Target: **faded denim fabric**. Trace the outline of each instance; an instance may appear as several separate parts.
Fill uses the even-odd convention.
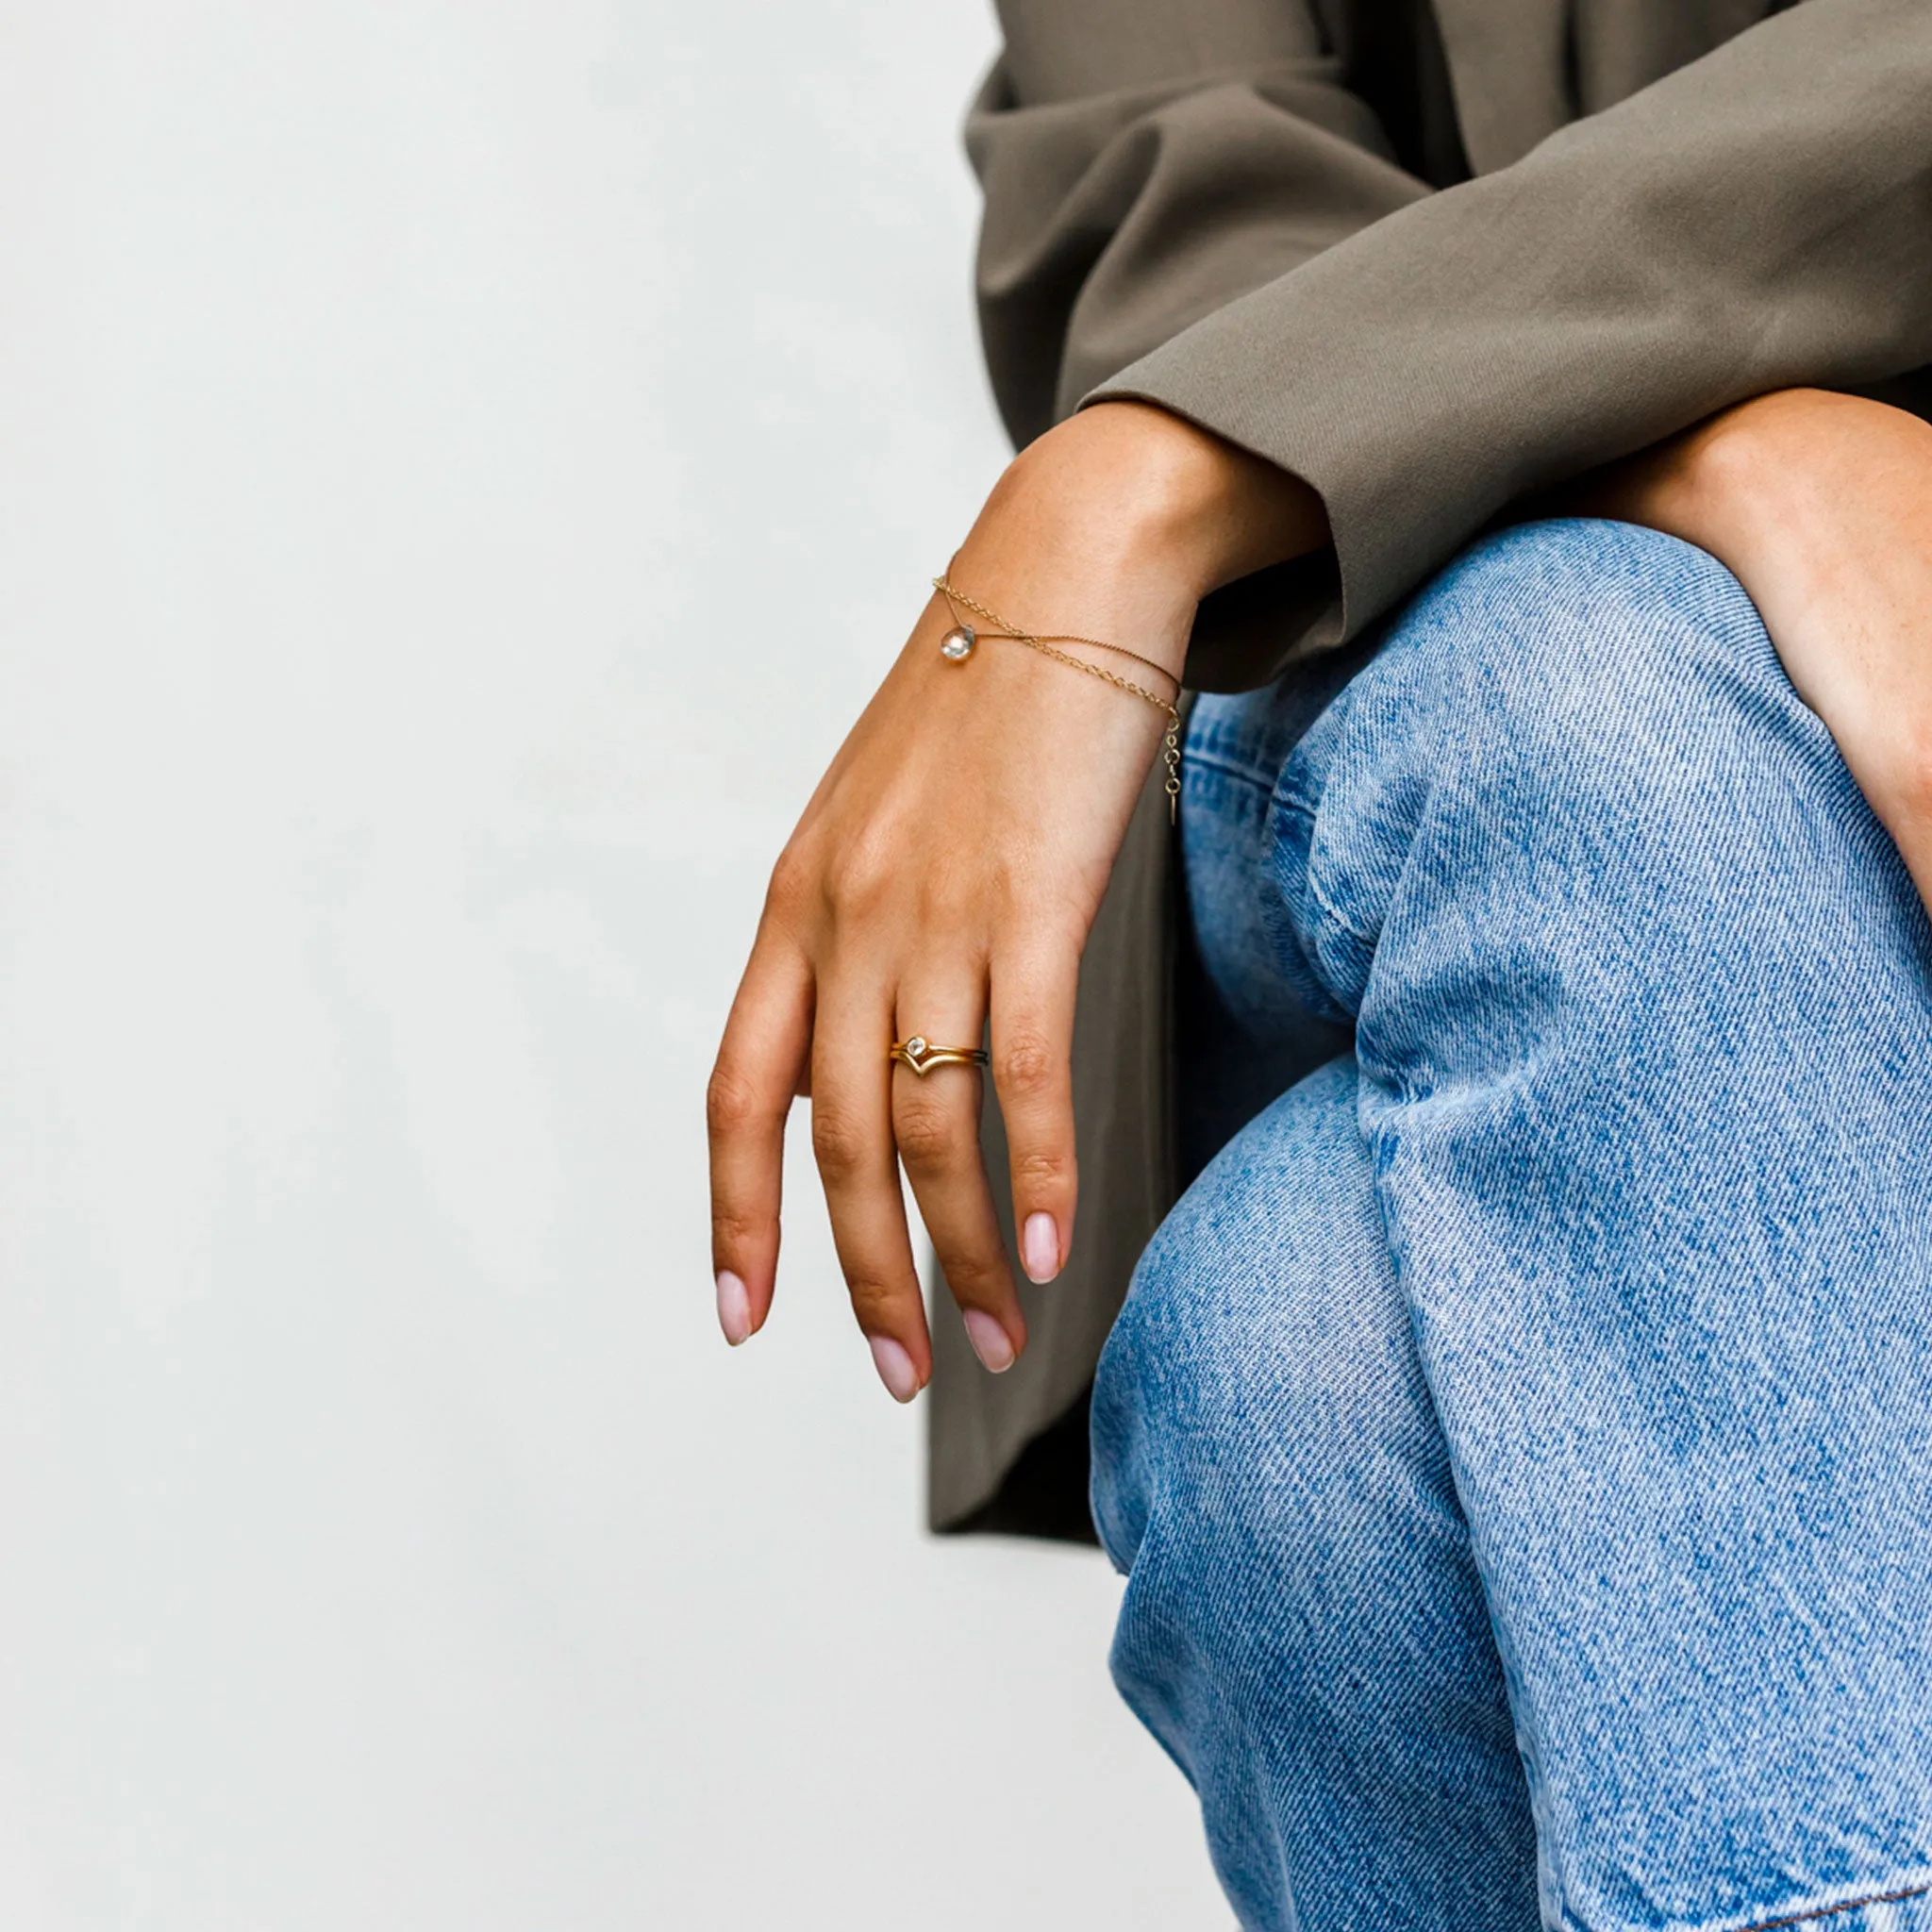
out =
[[[1722,566],[1690,545],[1623,525],[1571,520],[1514,528],[1469,551],[1396,619],[1367,659],[1197,707],[1187,747],[1183,832],[1193,924],[1234,1058],[1280,1054],[1311,1014],[1356,1025],[1355,1047],[1254,1119],[1208,1166],[1149,1248],[1102,1364],[1093,1407],[1095,1520],[1128,1584],[1113,1659],[1120,1687],[1200,1790],[1216,1864],[1245,1926],[1282,1932],[1924,1932],[1932,1907],[1932,927],[1823,724],[1794,695],[1750,603]]]

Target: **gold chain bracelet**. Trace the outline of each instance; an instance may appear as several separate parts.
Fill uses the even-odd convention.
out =
[[[933,578],[933,587],[946,601],[956,625],[940,641],[940,653],[948,662],[964,663],[982,637],[1020,642],[1046,657],[1143,700],[1165,714],[1168,722],[1161,753],[1167,771],[1164,788],[1169,801],[1171,824],[1176,822],[1180,791],[1180,717],[1175,704],[1137,683],[1057,646],[1074,644],[1111,652],[1143,665],[1179,686],[1179,680],[1164,667],[1123,646],[1085,637],[1036,635],[1023,630],[952,585],[948,575]],[[982,631],[959,619],[961,606],[996,628]]]

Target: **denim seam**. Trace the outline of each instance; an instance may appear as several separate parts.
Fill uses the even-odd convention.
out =
[[[1302,870],[1309,896],[1328,921],[1358,944],[1373,952],[1377,942],[1375,936],[1362,931],[1331,902],[1316,877],[1313,865],[1313,842],[1310,839],[1309,863]],[[1318,818],[1314,808],[1295,794],[1276,790],[1274,800],[1278,810],[1305,819],[1312,829]]]
[[[1273,781],[1248,767],[1229,762],[1213,752],[1189,746],[1185,754],[1185,762],[1189,767],[1211,771],[1224,776],[1241,781],[1266,796],[1274,791]]]
[[[1742,1925],[1723,1927],[1721,1932],[1788,1932],[1790,1928],[1882,1904],[1900,1903],[1932,1894],[1932,1881],[1884,1892],[1865,1895],[1831,1906],[1810,1907],[1768,1920],[1755,1921]],[[1591,1928],[1566,1908],[1563,1916],[1570,1932],[1591,1932]]]
[[[1932,1883],[1924,1883],[1887,1892],[1870,1895],[1826,1907],[1806,1910],[1754,1924],[1739,1928],[1739,1932],[1772,1932],[1880,1904],[1897,1903],[1932,1893]]]

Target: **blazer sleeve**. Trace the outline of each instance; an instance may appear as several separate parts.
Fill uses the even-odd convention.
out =
[[[1302,0],[999,0],[1005,49],[969,113],[966,144],[986,195],[976,276],[982,335],[994,393],[1013,440],[1023,445],[1074,408],[1083,394],[1205,317],[1430,192],[1396,163],[1375,114],[1343,86]]]
[[[1084,399],[1136,397],[1167,407],[1303,476],[1325,499],[1340,567],[1335,595],[1270,636],[1226,640],[1197,625],[1190,681],[1236,686],[1265,680],[1289,658],[1341,641],[1391,606],[1515,498],[1654,442],[1740,399],[1786,386],[1870,389],[1932,363],[1932,7],[1920,0],[1805,0],[1601,113],[1562,129],[1512,166],[1406,207],[1188,326]]]

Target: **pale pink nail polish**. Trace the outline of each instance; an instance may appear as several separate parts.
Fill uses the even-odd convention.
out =
[[[1015,1352],[1007,1332],[995,1318],[984,1310],[970,1309],[963,1311],[963,1321],[970,1341],[982,1363],[992,1374],[1004,1373],[1015,1360]]]
[[[720,1326],[728,1343],[734,1347],[742,1344],[752,1332],[748,1292],[742,1280],[730,1271],[721,1271],[716,1277],[717,1310]]]
[[[1036,1212],[1026,1219],[1022,1240],[1022,1260],[1029,1278],[1036,1283],[1049,1282],[1058,1274],[1060,1266],[1058,1230],[1053,1216],[1043,1212]]]
[[[870,1338],[870,1345],[879,1377],[892,1397],[902,1404],[910,1402],[919,1391],[918,1375],[908,1353],[899,1342],[888,1337],[876,1336]]]

